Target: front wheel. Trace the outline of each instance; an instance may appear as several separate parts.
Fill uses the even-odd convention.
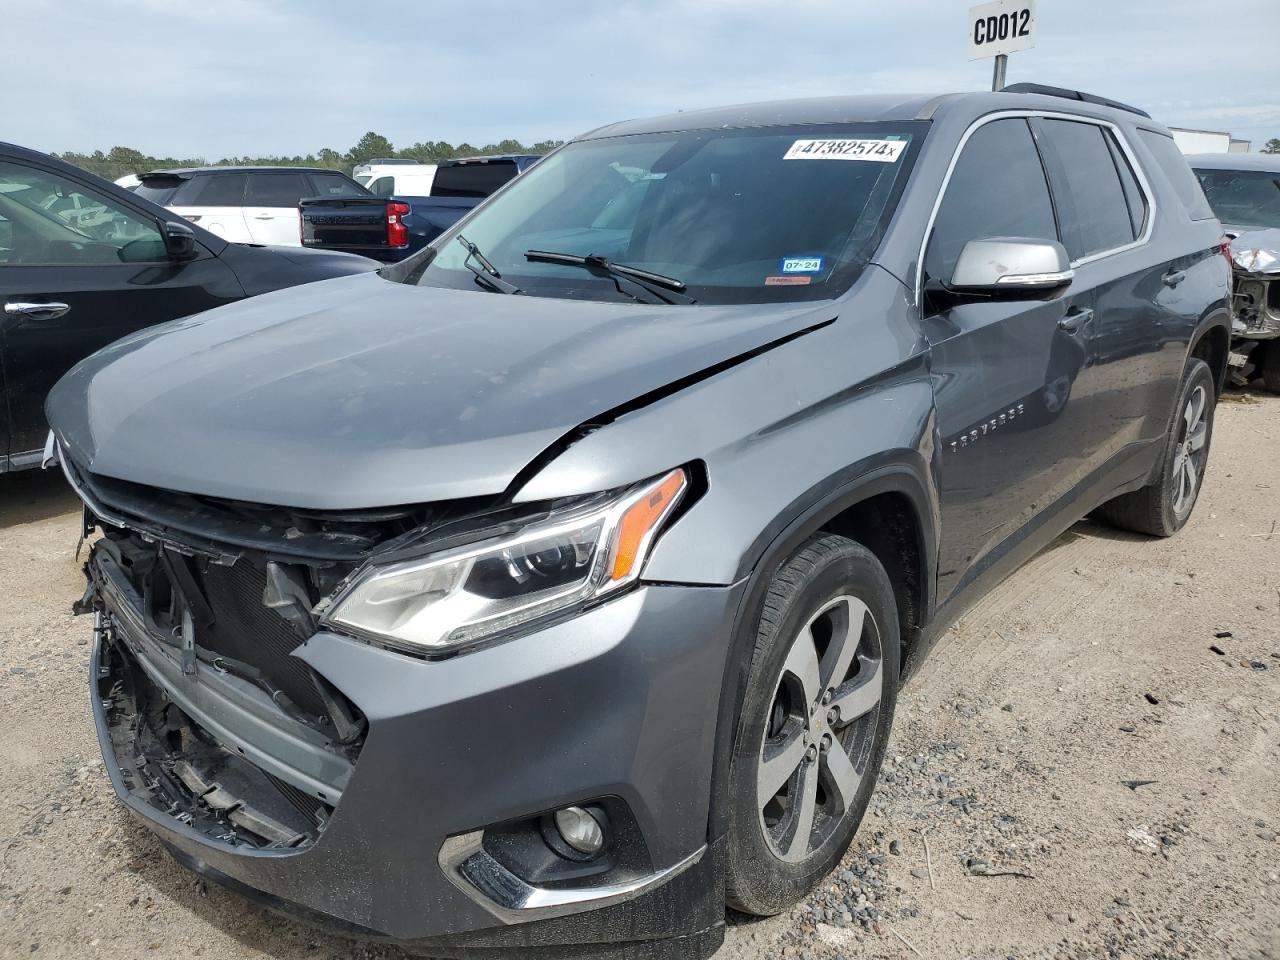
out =
[[[1206,363],[1194,358],[1188,367],[1179,396],[1175,417],[1166,440],[1160,473],[1152,483],[1134,492],[1120,496],[1103,505],[1099,513],[1115,526],[1132,531],[1166,538],[1180,530],[1189,519],[1201,489],[1211,443],[1216,394],[1214,379]]]
[[[727,901],[737,911],[768,916],[784,911],[812,890],[845,853],[868,805],[889,733],[898,687],[900,636],[894,592],[885,570],[872,553],[850,539],[828,534],[812,538],[776,572],[765,597],[743,703],[737,720],[730,774]]]

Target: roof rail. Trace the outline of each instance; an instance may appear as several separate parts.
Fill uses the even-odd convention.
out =
[[[1024,93],[1065,98],[1122,110],[1150,119],[1150,114],[1139,108],[1108,98],[1071,89],[1026,82],[1007,85],[1001,92]]]

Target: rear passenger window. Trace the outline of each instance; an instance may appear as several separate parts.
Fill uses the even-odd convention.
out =
[[[1182,154],[1171,137],[1140,128],[1139,136],[1150,151],[1187,211],[1192,220],[1212,219],[1214,214],[1199,183]]]
[[[170,200],[171,206],[200,207],[238,207],[243,204],[246,176],[243,172],[228,172],[226,173],[200,174],[193,175],[178,188]]]
[[[432,197],[485,198],[516,176],[519,171],[514,161],[500,160],[495,161],[464,163],[452,166],[442,166],[436,172],[431,191]]]
[[[950,280],[962,247],[970,240],[1000,237],[1018,237],[1055,241],[1059,239],[1043,167],[1025,119],[996,120],[979,127],[965,144],[953,171],[936,218],[925,261],[926,276],[945,282]]]
[[[253,207],[296,207],[301,199],[311,195],[311,190],[304,176],[296,172],[283,172],[281,173],[251,173],[249,177],[245,205]]]
[[[1071,259],[1075,260],[1132,243],[1137,235],[1130,214],[1124,188],[1108,142],[1110,135],[1102,126],[1078,121],[1041,119],[1037,122],[1054,186],[1065,246]]]

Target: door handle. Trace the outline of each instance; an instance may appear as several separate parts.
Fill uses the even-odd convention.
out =
[[[1162,282],[1169,287],[1174,288],[1186,278],[1186,271],[1177,270],[1166,274],[1162,278]]]
[[[1082,327],[1092,319],[1094,311],[1088,308],[1078,308],[1070,311],[1058,321],[1058,328],[1066,333],[1073,334],[1079,332]]]
[[[5,302],[4,310],[5,314],[11,316],[19,316],[35,320],[51,320],[62,316],[70,310],[70,306],[62,302],[43,302]]]
[[[259,215],[254,215],[254,219],[261,220],[269,220],[274,219],[274,215],[268,214],[257,214]]]

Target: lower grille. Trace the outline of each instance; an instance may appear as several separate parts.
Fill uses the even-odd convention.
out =
[[[277,686],[303,711],[316,716],[326,716],[327,711],[305,663],[289,654],[303,641],[286,621],[263,603],[266,580],[265,571],[256,567],[246,558],[242,558],[232,566],[210,564],[197,576],[214,615],[214,624],[196,632],[196,644],[206,650],[255,667],[272,683]]]

